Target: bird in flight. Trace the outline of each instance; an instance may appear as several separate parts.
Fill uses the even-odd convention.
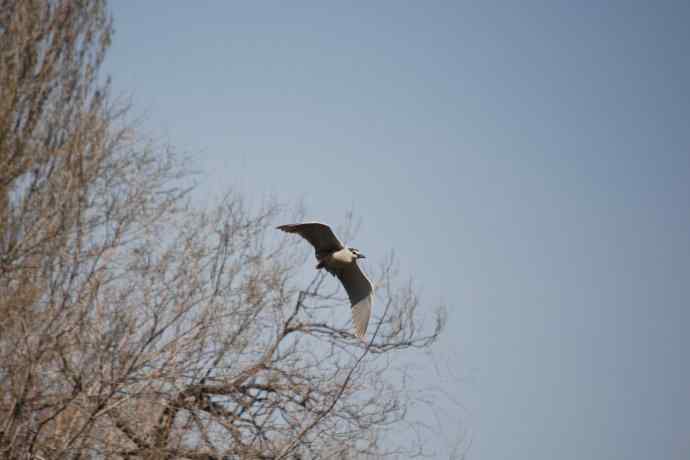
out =
[[[316,269],[325,269],[339,279],[348,295],[351,305],[352,315],[355,333],[357,337],[362,338],[366,332],[371,313],[373,288],[372,284],[357,264],[357,259],[366,258],[357,249],[344,246],[336,236],[330,227],[322,223],[310,222],[306,223],[281,225],[276,228],[289,233],[297,233],[308,241],[315,249],[315,255],[318,262]]]

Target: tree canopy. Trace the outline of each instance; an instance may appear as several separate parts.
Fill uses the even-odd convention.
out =
[[[0,389],[0,454],[5,458],[176,458],[199,459],[242,458],[364,458],[404,452],[384,441],[386,431],[402,429],[410,397],[405,391],[395,360],[396,351],[431,347],[445,324],[442,309],[428,311],[426,329],[417,310],[420,303],[412,282],[400,282],[392,256],[383,260],[373,277],[376,285],[376,307],[366,342],[351,334],[347,297],[322,271],[309,280],[304,277],[314,267],[304,243],[278,234],[273,228],[286,213],[284,206],[270,202],[259,208],[246,205],[242,195],[230,192],[207,210],[190,205],[189,172],[168,146],[148,141],[128,119],[127,107],[111,97],[110,83],[98,74],[112,36],[112,21],[103,0],[0,0]],[[345,236],[353,228],[344,218]]]

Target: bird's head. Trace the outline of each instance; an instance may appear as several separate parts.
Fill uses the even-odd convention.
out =
[[[356,259],[362,259],[367,257],[358,250],[359,249],[353,248],[349,248],[350,251],[355,255]]]

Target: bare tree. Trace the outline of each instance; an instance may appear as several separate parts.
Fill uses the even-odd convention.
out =
[[[412,283],[398,283],[392,256],[376,271],[376,309],[366,343],[350,334],[348,303],[337,282],[322,273],[305,280],[306,249],[296,241],[278,237],[272,229],[282,209],[272,202],[257,210],[245,205],[241,196],[231,193],[210,209],[198,210],[189,205],[185,168],[167,148],[145,141],[125,122],[125,108],[112,104],[107,83],[99,83],[97,72],[111,38],[111,22],[103,1],[0,0],[0,389],[0,455],[4,458],[176,458],[199,459],[242,458],[367,458],[403,452],[382,441],[387,430],[401,429],[409,400],[399,383],[390,377],[398,350],[431,347],[442,330],[444,318],[440,309],[425,333],[416,310],[420,304]]]

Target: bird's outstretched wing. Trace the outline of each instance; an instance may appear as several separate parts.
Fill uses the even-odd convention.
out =
[[[318,222],[307,222],[309,223],[291,224],[278,226],[277,229],[290,233],[294,233],[298,234],[308,241],[315,249],[317,253],[321,253],[334,252],[344,248],[343,244],[339,240],[329,226]]]
[[[353,322],[356,336],[363,337],[366,332],[369,320],[371,315],[373,286],[356,262],[355,262],[337,270],[336,274],[346,291],[351,302]]]

